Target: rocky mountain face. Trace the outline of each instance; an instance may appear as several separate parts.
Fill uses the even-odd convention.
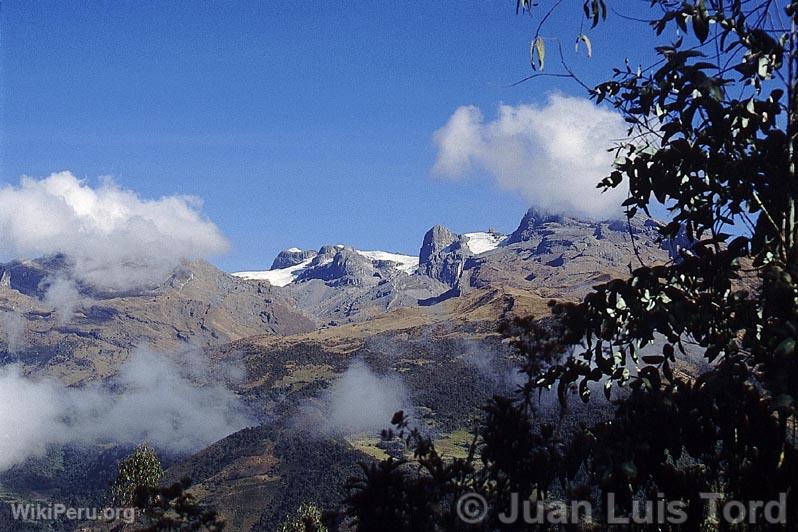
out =
[[[425,234],[419,257],[419,265],[418,274],[426,275],[454,288],[458,283],[466,258],[472,254],[465,241],[461,236],[455,234],[447,228],[437,224]]]
[[[507,244],[515,244],[533,239],[539,228],[545,224],[552,223],[563,223],[564,217],[557,215],[545,214],[531,207],[525,214],[516,230],[508,237]]]
[[[317,279],[325,282],[334,287],[357,286],[364,286],[376,284],[381,276],[376,265],[370,260],[349,247],[338,248],[331,246],[324,246],[309,267],[297,277],[297,281]]]
[[[299,264],[315,257],[318,254],[312,250],[308,250],[304,251],[296,248],[291,249],[280,252],[274,260],[270,269],[273,270],[288,268]]]
[[[343,246],[324,246],[318,252],[293,250],[280,253],[275,263],[291,265],[262,272],[245,272],[237,274],[243,278],[277,283],[297,300],[299,308],[322,323],[356,321],[373,317],[376,313],[400,307],[429,304],[477,288],[511,285],[520,288],[541,290],[551,297],[580,297],[594,284],[615,276],[624,276],[631,265],[669,260],[685,242],[659,243],[655,222],[636,219],[630,220],[588,221],[547,214],[530,209],[509,237],[494,231],[458,234],[441,225],[434,226],[424,235],[417,260],[393,253],[394,260],[378,260],[364,252]]]
[[[669,260],[670,243],[660,243],[656,223],[650,220],[612,221],[593,222],[562,217],[541,216],[531,209],[517,228],[499,249],[470,258],[466,263],[459,285],[463,290],[488,287],[510,286],[532,290],[546,297],[565,299],[580,299],[595,285],[619,277],[626,277],[631,269],[644,264],[657,264]]]

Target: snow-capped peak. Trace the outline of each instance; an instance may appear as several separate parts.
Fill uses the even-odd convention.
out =
[[[232,273],[237,277],[249,280],[267,280],[274,286],[285,286],[293,282],[306,270],[323,266],[332,261],[330,257],[320,261],[318,256],[314,256],[299,263],[291,266],[263,271],[247,271]],[[373,262],[380,261],[390,261],[397,264],[396,269],[407,274],[412,274],[418,269],[419,257],[381,251],[369,251],[353,250],[359,255],[364,257]],[[346,248],[343,244],[333,246],[338,250],[342,250]],[[286,251],[294,252],[295,247]]]

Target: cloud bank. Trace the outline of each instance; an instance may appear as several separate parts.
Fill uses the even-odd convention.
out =
[[[480,169],[492,175],[502,188],[518,191],[525,200],[541,211],[583,218],[599,219],[614,218],[621,214],[621,204],[626,197],[622,187],[603,194],[595,188],[598,182],[610,173],[614,157],[607,149],[626,136],[626,125],[619,114],[598,107],[586,99],[555,94],[548,97],[546,105],[500,105],[496,119],[486,122],[478,107],[464,106],[457,109],[445,125],[435,133],[433,139],[438,151],[433,173],[457,180]]]
[[[167,360],[166,356],[139,349],[122,368],[118,376],[106,386],[73,388],[51,379],[33,380],[22,375],[16,365],[0,368],[0,461],[0,472],[29,458],[43,454],[50,445],[103,443],[107,442],[134,445],[146,440],[157,448],[173,452],[189,452],[197,450],[251,424],[250,420],[236,395],[219,382],[205,386],[195,386],[189,378],[188,370]],[[196,373],[198,368],[194,367],[189,371]]]
[[[103,180],[99,186],[93,187],[68,172],[60,172],[43,179],[23,177],[17,186],[0,187],[0,255],[7,258],[34,257],[56,254],[65,254],[74,265],[73,275],[80,281],[101,289],[123,290],[156,284],[164,280],[181,259],[207,257],[224,252],[228,243],[216,225],[201,214],[201,200],[191,196],[168,196],[153,200],[141,198],[133,191],[120,188],[109,179]]]

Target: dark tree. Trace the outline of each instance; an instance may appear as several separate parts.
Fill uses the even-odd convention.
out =
[[[143,486],[150,488],[157,488],[163,476],[163,469],[155,450],[147,444],[143,443],[134,449],[130,455],[120,462],[116,476],[111,487],[111,495],[112,503],[119,507],[129,507],[133,502],[136,487]]]
[[[210,532],[219,532],[225,528],[225,521],[220,518],[215,510],[206,508],[197,503],[194,497],[188,490],[191,485],[191,479],[185,478],[179,482],[165,487],[150,487],[141,485],[136,488],[133,501],[136,506],[144,510],[135,529],[141,532],[189,532],[193,531]]]

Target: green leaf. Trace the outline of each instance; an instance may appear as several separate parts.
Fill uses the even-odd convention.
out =
[[[543,38],[538,35],[531,44],[530,49],[530,63],[534,71],[538,68],[542,71],[544,69],[545,55],[545,44]],[[536,65],[536,57],[537,59],[537,68]]]
[[[575,47],[575,51],[578,52],[579,48],[579,43],[582,42],[584,43],[587,51],[588,58],[592,57],[592,44],[588,36],[584,34],[580,34],[577,38]]]
[[[588,383],[587,379],[581,379],[579,386],[579,395],[582,401],[586,403],[589,401],[590,391],[588,387]]]
[[[770,63],[769,59],[765,56],[760,56],[758,60],[757,67],[757,73],[760,77],[765,78],[769,77],[769,73]]]
[[[611,396],[611,390],[613,385],[613,381],[608,379],[604,384],[603,388],[604,394],[607,400],[609,400]]]
[[[709,31],[709,18],[707,10],[703,0],[699,0],[694,14],[692,18],[694,32],[699,40],[703,43],[706,41]]]
[[[790,356],[794,353],[796,344],[795,339],[791,338],[786,338],[776,347],[775,354],[778,356]]]

